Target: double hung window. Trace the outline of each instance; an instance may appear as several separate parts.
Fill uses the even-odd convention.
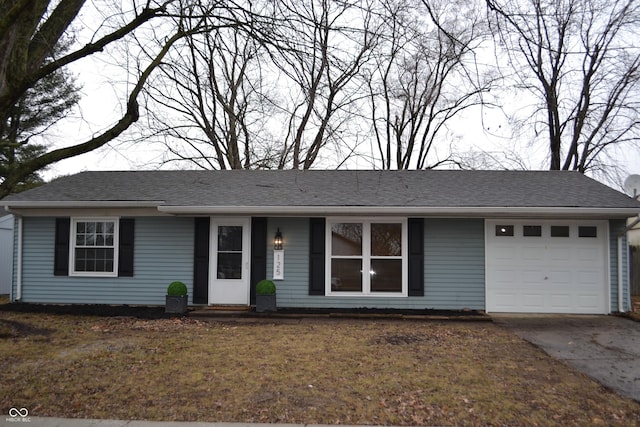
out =
[[[70,247],[71,269],[70,274],[75,275],[100,276],[117,276],[118,220],[109,218],[94,218],[88,219],[74,218],[71,224],[71,243]]]
[[[407,296],[407,254],[406,220],[390,219],[355,220],[329,219],[327,223],[327,245],[328,249],[326,294],[331,295],[358,295]]]

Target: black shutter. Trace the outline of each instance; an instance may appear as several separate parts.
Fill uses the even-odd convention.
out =
[[[54,276],[68,276],[69,272],[69,254],[70,232],[70,218],[66,217],[67,218],[56,218],[55,229],[55,241],[54,264]]]
[[[424,296],[424,220],[421,218],[408,218],[408,244],[409,248],[408,269],[408,296]]]
[[[267,218],[261,217],[252,218],[251,229],[251,266],[250,301],[251,304],[255,304],[255,291],[257,283],[261,280],[266,279],[267,265]]]
[[[208,286],[209,264],[209,245],[210,223],[210,218],[195,218],[195,236],[194,259],[193,304],[208,304]]]
[[[118,268],[118,277],[133,277],[134,273],[134,251],[135,229],[135,220],[132,218],[121,218],[119,222],[119,245]]]
[[[325,295],[325,232],[326,222],[325,218],[310,218],[310,247],[309,270],[309,295]]]

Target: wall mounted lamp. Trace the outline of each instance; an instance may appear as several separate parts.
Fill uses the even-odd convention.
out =
[[[275,235],[274,240],[274,250],[282,250],[283,248],[283,239],[281,231],[278,228]]]

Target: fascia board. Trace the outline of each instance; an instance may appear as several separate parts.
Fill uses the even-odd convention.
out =
[[[4,206],[7,211],[11,211],[13,209],[41,209],[64,208],[116,208],[151,207],[155,208],[164,203],[163,201],[4,201],[0,201],[0,206]]]
[[[240,214],[249,215],[272,215],[295,216],[340,215],[348,216],[353,215],[429,216],[442,216],[487,217],[579,217],[602,218],[626,218],[640,214],[640,209],[626,208],[596,208],[574,207],[418,207],[396,206],[169,206],[158,206],[158,211],[169,214],[178,215],[236,215]]]
[[[141,202],[126,201],[88,202],[84,201],[46,202],[20,201],[4,203],[0,201],[0,206],[4,206],[6,211],[13,214],[25,216],[49,216],[98,215],[119,216],[123,215],[146,216],[171,215],[159,212],[157,208],[161,202],[151,202],[147,201]]]

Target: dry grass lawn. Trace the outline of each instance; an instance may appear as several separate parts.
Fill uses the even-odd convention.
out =
[[[277,322],[264,319],[258,323],[218,323],[186,318],[146,320],[129,317],[98,317],[0,311],[0,409],[6,414],[10,407],[27,407],[31,416],[165,420],[403,425],[528,426],[640,425],[640,404],[615,394],[497,326],[487,322],[438,322],[382,320],[309,319]]]

